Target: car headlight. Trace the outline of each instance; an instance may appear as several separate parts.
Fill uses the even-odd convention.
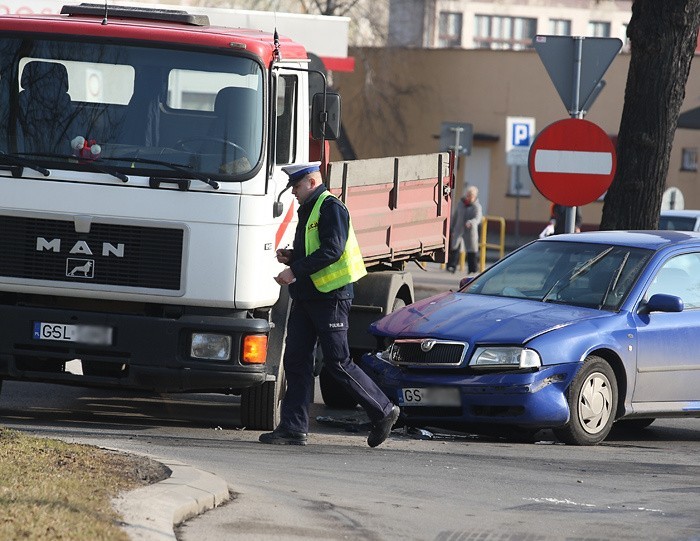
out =
[[[474,353],[469,363],[470,367],[479,368],[535,368],[541,366],[541,359],[538,353],[534,350],[526,348],[516,347],[478,347]]]
[[[230,336],[210,333],[193,333],[191,340],[191,357],[198,359],[220,360],[222,361],[231,359],[231,350],[232,340]]]

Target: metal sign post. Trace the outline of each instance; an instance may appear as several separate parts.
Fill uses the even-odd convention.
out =
[[[582,119],[604,86],[602,77],[622,47],[622,41],[617,38],[607,38],[537,35],[533,40],[533,45],[545,67],[571,118]],[[565,231],[571,233],[575,231],[575,207],[567,207],[566,213]]]
[[[459,164],[459,157],[462,155],[470,155],[472,146],[473,134],[473,125],[469,123],[442,122],[441,126],[440,139],[440,150],[445,151],[454,150],[455,154],[455,172],[458,168]]]

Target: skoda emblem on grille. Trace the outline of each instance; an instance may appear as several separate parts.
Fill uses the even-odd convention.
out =
[[[436,344],[436,340],[432,339],[426,339],[421,342],[420,346],[422,351],[426,353],[430,351],[434,346]]]

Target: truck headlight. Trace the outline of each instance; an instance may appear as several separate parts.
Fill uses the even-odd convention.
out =
[[[535,368],[541,366],[541,359],[538,353],[534,350],[526,348],[516,347],[481,347],[476,349],[470,361],[469,366],[476,368]]]
[[[199,359],[219,360],[220,361],[230,360],[231,356],[231,349],[232,341],[231,337],[227,335],[208,333],[193,333],[191,340],[191,357]]]

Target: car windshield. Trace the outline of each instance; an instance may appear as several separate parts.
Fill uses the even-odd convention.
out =
[[[648,250],[619,246],[589,243],[558,241],[538,241],[524,247],[492,267],[467,285],[462,291],[473,294],[529,299],[536,301],[610,310],[617,310],[625,298],[652,252]]]
[[[263,127],[263,75],[261,66],[252,59],[225,54],[145,46],[128,46],[115,43],[5,38],[0,41],[0,149],[7,164],[80,169],[80,160],[100,161],[102,167],[128,174],[164,175],[179,177],[196,176],[224,181],[239,181],[251,178],[262,157]]]

